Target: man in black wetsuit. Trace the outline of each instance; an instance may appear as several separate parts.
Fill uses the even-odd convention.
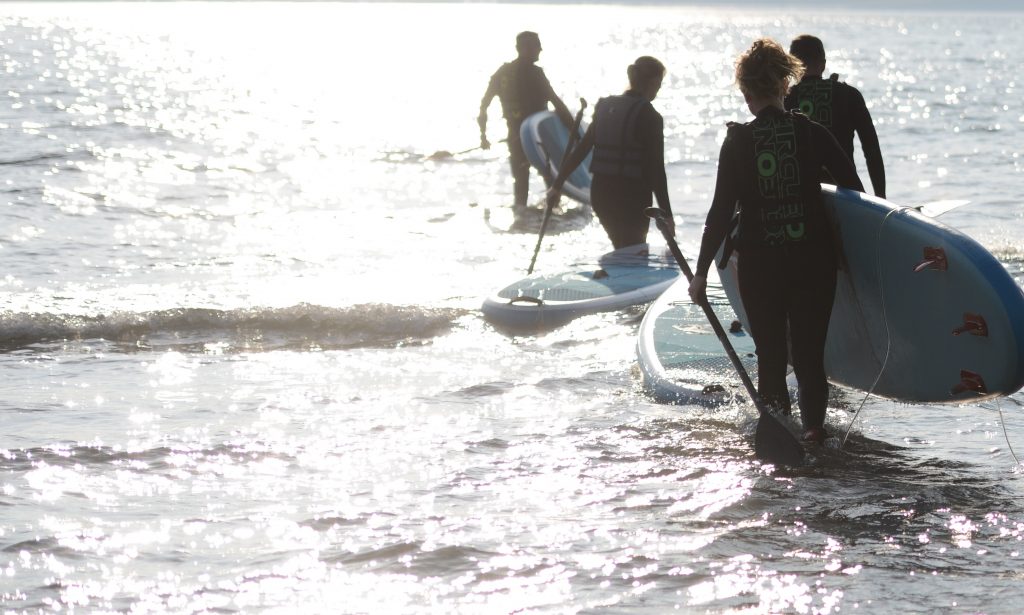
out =
[[[860,141],[872,186],[876,195],[886,198],[886,184],[884,167],[877,134],[862,94],[854,87],[839,81],[837,74],[833,74],[827,79],[822,78],[827,64],[822,41],[816,37],[805,34],[797,37],[791,43],[789,52],[804,64],[805,70],[803,79],[791,89],[785,100],[785,108],[800,111],[829,130],[852,161],[854,150],[853,136],[856,131]],[[834,184],[833,179],[826,175],[824,179]]]
[[[555,93],[542,68],[536,65],[542,48],[539,37],[535,32],[525,31],[518,34],[516,39],[517,59],[502,65],[492,76],[481,102],[478,119],[482,149],[489,149],[490,143],[486,136],[487,110],[495,96],[499,98],[508,129],[507,144],[510,155],[510,163],[514,184],[514,207],[524,207],[527,203],[530,164],[524,153],[520,137],[520,126],[527,117],[537,112],[547,110],[549,101],[554,107],[555,111],[568,128],[573,125],[572,117],[567,107]]]
[[[655,199],[674,230],[664,162],[663,116],[651,105],[662,85],[666,70],[660,61],[650,56],[642,56],[626,69],[630,87],[624,94],[604,97],[597,102],[592,121],[580,142],[571,152],[549,191],[549,199],[556,203],[565,180],[593,149],[593,156],[590,167],[593,177],[591,189],[591,205],[615,249],[646,242],[650,221],[645,211]]]

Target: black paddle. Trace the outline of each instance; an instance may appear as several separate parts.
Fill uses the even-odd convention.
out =
[[[453,153],[447,150],[439,150],[424,158],[427,160],[434,160],[432,161],[440,160],[469,153],[477,150],[484,149],[482,144],[474,147]],[[506,139],[502,139],[498,143],[506,142]]]
[[[569,135],[567,144],[563,154],[559,169],[561,170],[568,158],[578,138],[578,134],[582,119],[583,114],[587,104],[586,99],[582,98],[580,100],[581,105],[579,110],[574,119],[574,123]],[[532,274],[545,232],[548,223],[553,209],[553,201],[548,199],[537,242],[527,272],[528,274]]]
[[[702,309],[738,373],[748,393],[758,410],[760,415],[755,434],[755,454],[757,458],[778,465],[794,466],[800,464],[804,457],[804,449],[794,435],[769,412],[763,403],[710,304],[706,300],[700,304]],[[657,207],[651,207],[646,210],[647,215],[653,219],[662,233],[674,257],[688,280],[692,281],[693,275],[680,249],[673,236],[664,211]]]
[[[438,160],[445,159],[475,151],[482,148],[482,146],[478,146],[454,153],[447,150],[440,150],[435,152],[429,156],[426,157],[427,160]]]

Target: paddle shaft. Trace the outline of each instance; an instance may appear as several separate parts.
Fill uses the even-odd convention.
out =
[[[586,104],[586,100],[582,98],[580,100],[581,105],[579,110],[574,119],[574,123],[571,129],[559,168],[561,170],[568,158],[578,138],[578,134]],[[548,223],[553,209],[553,202],[548,198],[537,241],[527,272],[527,274],[532,274],[539,252],[546,229]]]
[[[438,150],[426,158],[429,160],[434,160],[466,154],[478,150],[483,149],[483,145],[479,145],[474,147],[457,152],[452,152],[445,150]],[[500,139],[499,143],[507,141],[505,139]]]
[[[699,303],[705,315],[739,375],[748,393],[754,401],[755,405],[762,416],[771,414],[764,408],[763,403],[739,357],[728,338],[726,333],[717,316],[707,300]],[[663,227],[664,221],[660,218],[655,220],[663,234],[673,255],[680,266],[687,280],[692,282],[693,274],[674,237]]]

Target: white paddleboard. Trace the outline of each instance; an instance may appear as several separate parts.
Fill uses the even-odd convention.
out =
[[[655,252],[645,243],[619,249],[604,255],[595,262],[576,265],[565,271],[554,273],[536,273],[501,289],[485,299],[482,310],[486,319],[499,328],[519,332],[534,332],[561,326],[582,315],[620,309],[653,301],[677,279],[680,273],[670,253],[666,251]]]
[[[738,375],[700,306],[691,302],[688,293],[688,281],[681,277],[650,306],[640,326],[637,345],[637,356],[646,392],[658,402],[712,406],[749,399]],[[721,323],[728,333],[729,340],[754,383],[757,375],[753,341],[745,330],[734,327],[735,315],[728,301],[720,291],[717,297],[709,288],[709,300]]]
[[[533,167],[539,170],[549,183],[557,176],[568,142],[569,130],[553,111],[541,111],[526,118],[520,126],[520,135],[524,152]],[[590,204],[591,175],[589,171],[591,157],[589,153],[584,160],[568,177],[561,193],[583,204]],[[585,133],[585,125],[580,125],[579,139]]]
[[[900,207],[882,199],[824,184],[825,205],[835,220],[843,257],[826,347],[826,371],[831,382],[902,401],[920,403],[962,403],[1011,394],[1024,386],[1024,293],[998,260],[971,238],[911,208]],[[737,286],[737,256],[734,252],[725,268],[718,272],[730,301],[743,324],[746,320]]]

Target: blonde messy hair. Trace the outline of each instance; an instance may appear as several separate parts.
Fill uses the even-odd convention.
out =
[[[751,47],[737,59],[735,67],[735,77],[741,91],[745,96],[755,98],[774,98],[784,96],[788,91],[791,82],[799,81],[804,72],[804,65],[798,58],[786,52],[780,44],[769,38],[761,38],[754,41]]]

